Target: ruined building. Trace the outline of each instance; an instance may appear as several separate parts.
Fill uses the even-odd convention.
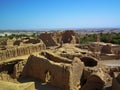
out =
[[[8,40],[6,45],[0,46],[0,90],[119,90],[120,86],[120,67],[116,66],[109,66],[105,65],[102,61],[104,60],[117,59],[116,61],[118,61],[120,57],[119,58],[120,54],[119,45],[114,45],[110,44],[102,43],[97,40],[97,42],[93,42],[88,44],[82,44],[84,45],[79,44],[79,38],[75,32],[70,30],[66,30],[68,31],[63,31],[48,33],[43,33],[39,36],[35,38],[31,37],[23,37],[18,39]],[[101,60],[97,59],[97,55],[101,56]]]
[[[0,53],[0,60],[4,60],[16,57],[20,56],[27,55],[31,54],[35,52],[40,52],[42,50],[46,49],[46,48],[45,44],[41,41],[42,42],[34,44],[28,43],[30,44],[24,44],[24,47],[23,45],[21,46],[17,45],[13,46],[5,46],[4,50],[1,50]]]
[[[108,45],[103,46],[101,50],[101,53],[108,54],[112,54],[112,48],[110,44],[106,44]]]
[[[70,43],[74,44],[79,43],[79,38],[74,31],[70,30],[66,30],[68,31],[63,31],[62,35],[62,39],[63,43]]]
[[[59,87],[63,90],[78,90],[80,87],[80,80],[83,70],[83,63],[77,58],[73,58],[75,59],[71,61],[71,60],[64,58],[54,55],[53,55],[49,53],[49,57],[48,54],[45,53],[47,52],[43,52],[46,56],[45,57],[41,56],[35,56],[31,55],[28,60],[22,74],[23,76],[27,76],[28,78],[28,76],[42,80],[42,82],[45,82],[50,84],[51,85]]]
[[[56,46],[57,44],[57,43],[54,39],[52,35],[52,33],[48,33],[47,32],[40,34],[39,38],[44,42],[46,46]]]
[[[79,38],[75,32],[71,30],[67,30],[65,31],[57,32],[49,33],[45,32],[45,33],[40,34],[39,38],[44,42],[47,47],[50,46],[55,46],[60,44],[61,42],[66,43],[70,43],[74,44],[79,43],[80,39],[79,41]]]

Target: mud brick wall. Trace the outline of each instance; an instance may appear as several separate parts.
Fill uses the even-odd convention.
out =
[[[52,61],[42,56],[37,56],[31,55],[28,59],[28,60],[23,70],[22,76],[27,76],[27,77],[29,76],[43,81],[44,82],[49,83],[49,84],[54,86],[59,87],[63,90],[79,90],[80,86],[80,80],[83,70],[83,63],[79,60],[81,59],[76,58],[70,63],[60,63]]]
[[[113,78],[112,83],[112,90],[120,90],[120,74],[115,78]]]
[[[40,34],[39,38],[44,42],[46,46],[56,46],[57,44],[55,40],[53,39],[52,34],[53,33],[46,33],[48,32]]]
[[[74,31],[70,30],[65,30],[67,31],[63,31],[62,35],[62,39],[63,43],[70,43],[74,44],[79,43],[80,39],[79,38]]]
[[[0,51],[0,60],[4,60],[12,58],[19,56],[21,56],[31,54],[35,52],[40,52],[42,50],[46,49],[46,48],[45,44],[41,43],[37,43],[39,44],[34,44],[23,46],[19,46],[12,48]]]

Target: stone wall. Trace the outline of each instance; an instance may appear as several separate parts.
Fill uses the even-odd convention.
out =
[[[17,46],[13,48],[8,49],[0,51],[0,60],[4,60],[12,58],[19,56],[21,56],[31,54],[34,52],[39,52],[44,49],[46,49],[46,47],[43,43],[39,43],[37,44],[32,44],[24,46]]]
[[[23,70],[22,76],[31,77],[35,78],[54,86],[59,87],[63,90],[79,90],[80,86],[80,80],[83,70],[83,64],[78,58],[74,58],[71,63],[67,63],[63,62],[60,63],[52,61],[42,56],[37,56],[31,55],[28,59],[28,60]]]

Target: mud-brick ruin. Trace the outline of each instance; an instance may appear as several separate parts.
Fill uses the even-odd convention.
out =
[[[57,56],[53,56],[53,55],[49,53],[49,54],[51,58],[50,59],[48,55],[48,59],[46,55],[46,57],[40,56],[30,56],[23,71],[22,75],[24,76],[28,76],[42,80],[42,81],[50,84],[51,85],[59,87],[64,90],[78,90],[80,87],[80,79],[82,75],[83,69],[83,64],[78,58],[74,58],[74,60],[72,61],[68,59],[59,57]],[[45,53],[44,51],[43,53]]]
[[[119,61],[120,57],[120,45],[118,45],[107,43],[100,42],[100,37],[98,36],[94,36],[96,37],[96,41],[88,44],[80,44],[80,40],[78,35],[79,34],[71,30],[65,30],[67,31],[49,32],[45,32],[38,35],[38,37],[31,37],[13,38],[12,40],[8,40],[3,44],[5,45],[0,46],[0,90],[120,90],[120,66],[118,65],[114,66],[106,63],[107,61],[112,60]]]

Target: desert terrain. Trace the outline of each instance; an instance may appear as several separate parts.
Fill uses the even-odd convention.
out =
[[[68,30],[58,30],[60,31],[56,31],[30,32],[32,31],[27,32],[21,31],[23,32],[15,32],[15,31],[10,33],[6,31],[7,32],[0,32],[0,90],[120,90],[120,33],[118,29],[115,34],[113,29],[111,32],[107,32],[103,30],[102,31],[89,31],[85,32],[84,30],[82,31]]]

